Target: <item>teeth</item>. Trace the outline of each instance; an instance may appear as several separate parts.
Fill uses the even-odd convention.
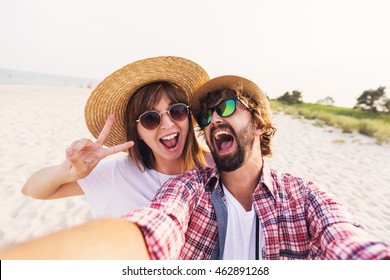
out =
[[[220,131],[219,131],[215,134],[215,138],[218,140],[221,138],[218,136],[223,135],[228,135],[228,132],[223,130]]]
[[[170,140],[176,137],[177,137],[178,134],[177,133],[173,133],[175,134],[168,135],[162,138],[162,140]]]

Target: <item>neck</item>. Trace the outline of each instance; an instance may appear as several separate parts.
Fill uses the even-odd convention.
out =
[[[161,173],[169,175],[176,175],[181,173],[181,164],[182,160],[180,157],[179,159],[173,160],[169,160],[163,159],[165,160],[156,160],[154,167],[155,170]]]
[[[252,209],[252,195],[260,179],[262,166],[262,160],[258,160],[261,158],[261,154],[259,157],[250,157],[243,166],[231,172],[221,172],[221,179],[223,184],[229,191],[240,203],[248,212]]]

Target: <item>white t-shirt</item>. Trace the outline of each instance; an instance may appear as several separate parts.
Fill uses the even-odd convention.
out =
[[[227,205],[228,218],[226,236],[223,257],[224,260],[255,260],[256,240],[256,220],[257,218],[253,206],[250,211],[247,212],[231,193],[223,186],[225,196]],[[259,225],[259,248],[262,248],[264,243],[261,225]],[[261,249],[259,249],[259,257],[261,260]]]
[[[101,161],[88,176],[77,181],[84,192],[86,199],[90,206],[91,213],[93,218],[102,217],[119,217],[134,209],[148,205],[154,196],[156,192],[161,186],[166,181],[173,176],[160,173],[153,169],[146,169],[142,173],[130,157],[113,157]]]

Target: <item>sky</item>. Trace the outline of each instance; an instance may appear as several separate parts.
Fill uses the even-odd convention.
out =
[[[0,0],[0,68],[82,77],[101,80],[124,65],[143,58],[164,55],[182,56],[198,63],[213,77],[224,75],[239,75],[254,81],[269,97],[275,98],[293,90],[301,91],[304,102],[315,102],[328,96],[332,97],[338,106],[353,107],[356,103],[356,98],[366,90],[385,86],[390,91],[390,1],[384,0],[182,0],[133,0]]]

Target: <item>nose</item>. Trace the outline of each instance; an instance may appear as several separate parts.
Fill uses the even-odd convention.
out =
[[[219,124],[223,122],[222,117],[218,115],[218,113],[214,110],[212,114],[211,120],[210,124],[213,125],[215,125]]]
[[[161,112],[160,116],[161,120],[161,125],[159,126],[163,129],[167,129],[171,128],[174,124],[174,123],[170,116],[169,115],[168,111],[163,111],[165,112]]]

